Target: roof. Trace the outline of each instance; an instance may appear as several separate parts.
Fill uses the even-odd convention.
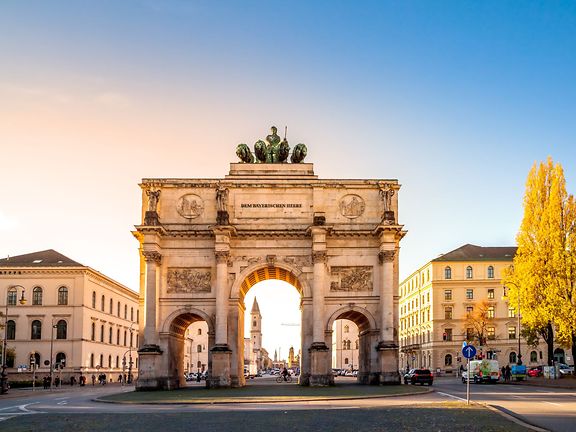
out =
[[[0,267],[77,267],[79,266],[84,267],[83,265],[69,258],[54,250],[50,249],[48,250],[42,251],[6,258],[0,260]]]
[[[518,247],[485,247],[468,244],[466,244],[431,261],[433,262],[450,261],[512,261]]]
[[[251,313],[260,313],[259,306],[255,297],[254,300],[252,308]]]

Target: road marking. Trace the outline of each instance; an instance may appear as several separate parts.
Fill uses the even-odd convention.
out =
[[[466,399],[458,397],[457,396],[442,392],[437,391],[436,393],[449,397],[455,399],[462,401],[466,401]]]
[[[553,402],[543,401],[544,403],[549,404],[555,406],[561,406],[561,404],[555,403]]]
[[[67,401],[60,401],[62,402],[58,402],[57,405],[66,405],[67,403]]]

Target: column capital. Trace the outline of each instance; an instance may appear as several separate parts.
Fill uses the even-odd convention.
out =
[[[314,264],[319,263],[325,263],[327,260],[327,251],[323,250],[319,251],[313,251],[312,254],[312,261]]]
[[[222,250],[224,251],[215,251],[216,262],[219,263],[227,263],[230,255],[230,252],[226,250]]]
[[[162,256],[159,252],[155,251],[142,251],[142,254],[146,262],[153,262],[159,264],[161,263]]]
[[[394,250],[385,250],[379,252],[378,256],[380,264],[382,264],[385,262],[393,262],[395,257],[396,251]]]

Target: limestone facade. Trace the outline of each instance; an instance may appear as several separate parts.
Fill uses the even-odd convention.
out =
[[[208,362],[208,325],[203,321],[199,321],[191,324],[186,331],[185,335],[184,366],[185,373],[199,372],[197,371],[204,372],[207,370]]]
[[[398,193],[400,186],[397,180],[324,180],[315,176],[312,164],[231,163],[230,174],[221,179],[143,179],[142,184],[142,218],[134,233],[140,243],[141,261],[141,317],[140,330],[142,337],[139,389],[168,389],[181,387],[184,331],[192,322],[205,321],[208,328],[208,386],[243,386],[244,334],[244,296],[255,283],[268,279],[283,280],[293,285],[301,294],[302,335],[300,384],[305,385],[329,385],[334,381],[331,372],[332,326],[335,320],[346,317],[359,327],[359,380],[364,383],[394,383],[399,382],[397,326],[398,259],[399,243],[405,233],[398,221]]]
[[[137,293],[108,277],[53,250],[47,250],[0,260],[0,310],[4,315],[8,301],[8,314],[6,320],[2,318],[2,324],[8,324],[0,335],[6,335],[8,352],[15,350],[15,359],[10,359],[8,371],[10,381],[31,379],[30,367],[31,357],[35,358],[38,376],[46,376],[50,370],[49,363],[52,343],[53,363],[65,366],[57,373],[65,380],[74,375],[77,380],[82,373],[90,380],[91,375],[104,373],[115,381],[122,372],[127,374],[130,355],[133,361],[132,375],[136,378],[138,361],[137,348],[139,343],[138,326],[139,314]],[[24,289],[26,302],[22,306],[19,301]],[[28,372],[18,372],[18,366],[27,366]]]
[[[352,321],[344,319],[336,320],[333,326],[332,351],[332,368],[352,371],[358,369],[359,349],[359,337],[358,326]]]

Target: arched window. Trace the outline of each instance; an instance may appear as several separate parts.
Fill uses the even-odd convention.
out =
[[[96,307],[96,293],[97,292],[93,291],[92,296],[92,308],[95,309]]]
[[[35,361],[35,365],[37,369],[40,365],[41,356],[40,355],[38,352],[35,352],[33,355]]]
[[[349,364],[349,358],[345,358],[344,360],[344,364],[347,365]]]
[[[197,346],[197,352],[200,353],[202,352],[202,346],[203,345],[199,344]]]
[[[349,333],[349,327],[350,326],[346,325],[344,327],[344,333]]]
[[[487,270],[487,276],[489,279],[493,279],[494,277],[494,268],[493,266],[489,266]]]
[[[93,352],[90,356],[90,367],[93,368],[94,368],[95,364],[94,366],[94,356]]]
[[[100,342],[104,342],[104,325],[101,325],[100,334]]]
[[[66,363],[66,357],[65,353],[60,352],[56,354],[55,366],[58,368],[61,367],[61,368],[65,367]]]
[[[9,340],[13,340],[15,339],[16,329],[16,324],[14,320],[8,320],[6,324],[6,339]]]
[[[131,307],[130,312],[130,320],[133,321],[134,319],[134,309],[135,308]]]
[[[31,330],[31,339],[35,340],[36,339],[41,339],[42,325],[41,321],[37,320],[32,321]]]
[[[530,362],[532,363],[536,363],[538,361],[537,352],[535,351],[531,351],[530,354]]]
[[[109,313],[112,314],[113,314],[113,299],[111,298],[109,302]]]
[[[105,297],[103,294],[101,297],[101,310],[104,311],[105,311]]]
[[[95,323],[93,322],[91,326],[91,340],[94,341],[95,341]]]
[[[17,301],[17,289],[14,287],[12,287],[8,289],[7,296],[7,305],[13,306],[16,305]]]
[[[68,291],[67,287],[63,286],[61,286],[58,290],[58,305],[67,305],[68,303]]]
[[[516,363],[517,359],[516,353],[513,350],[509,355],[509,363]]]
[[[451,366],[452,364],[453,358],[451,354],[446,354],[445,357],[444,362],[445,366]]]
[[[64,320],[60,320],[57,322],[56,329],[56,338],[59,339],[67,339],[67,322]]]
[[[198,330],[198,335],[202,335],[202,330],[200,327]]]
[[[466,269],[466,279],[472,279],[473,277],[473,270],[471,266],[467,266]]]
[[[445,279],[450,279],[452,278],[452,274],[451,267],[447,266],[444,270],[444,275]]]
[[[42,296],[43,292],[41,287],[37,286],[33,288],[33,293],[32,304],[35,305],[42,305]]]

